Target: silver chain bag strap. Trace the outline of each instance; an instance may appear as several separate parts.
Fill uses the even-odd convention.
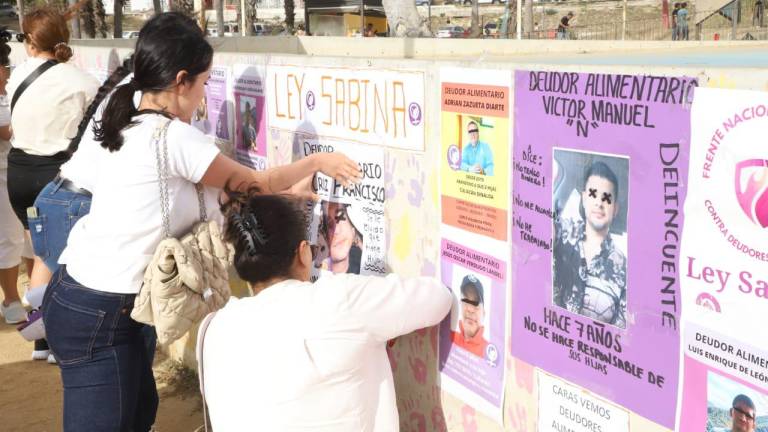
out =
[[[159,343],[165,345],[183,336],[208,314],[223,307],[230,295],[228,271],[233,259],[233,248],[225,242],[218,223],[207,220],[203,189],[200,184],[195,185],[198,198],[199,220],[188,233],[179,239],[172,237],[171,226],[169,181],[170,177],[167,134],[171,121],[164,119],[153,132],[152,142],[155,152],[159,186],[163,236],[144,274],[144,283],[136,298],[131,316],[134,320],[155,326]]]

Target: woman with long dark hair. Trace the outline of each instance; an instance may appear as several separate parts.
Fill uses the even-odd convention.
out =
[[[204,186],[204,203],[210,219],[222,221],[221,214],[216,212],[220,190],[228,183],[241,188],[253,186],[264,192],[282,191],[311,176],[318,170],[344,183],[359,180],[360,174],[357,164],[341,154],[327,154],[306,158],[291,165],[256,172],[219,153],[212,139],[189,124],[201,101],[213,58],[213,50],[194,21],[180,13],[164,13],[152,17],[140,31],[133,57],[133,78],[112,93],[94,133],[104,150],[93,167],[95,178],[90,212],[74,226],[44,299],[43,312],[48,338],[61,370],[64,392],[64,431],[148,431],[154,423],[158,402],[149,353],[144,345],[143,326],[130,316],[146,268],[163,236],[163,221],[154,136],[165,125],[167,192],[170,235],[176,237],[188,232],[199,219],[197,184]],[[132,100],[137,92],[141,93],[140,103],[135,107]]]

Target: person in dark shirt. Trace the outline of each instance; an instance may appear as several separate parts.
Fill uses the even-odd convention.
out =
[[[677,14],[680,8],[680,3],[674,3],[674,8],[671,15],[672,15],[672,40],[674,41],[678,39],[677,20]]]
[[[568,31],[570,27],[570,21],[574,16],[574,12],[568,12],[568,14],[562,18],[558,26],[557,33],[557,39],[568,39]]]

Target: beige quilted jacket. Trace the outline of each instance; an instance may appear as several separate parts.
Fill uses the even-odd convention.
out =
[[[137,296],[131,316],[136,321],[155,326],[159,343],[164,345],[171,343],[181,337],[208,314],[223,307],[230,297],[230,288],[228,280],[228,269],[232,265],[234,253],[232,246],[223,240],[221,229],[215,221],[196,224],[191,232],[180,240],[172,238],[163,240],[156,249],[154,256],[144,275],[144,282],[141,290]]]

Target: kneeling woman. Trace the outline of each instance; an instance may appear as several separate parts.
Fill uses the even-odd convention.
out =
[[[342,274],[323,276],[313,284],[309,282],[313,247],[305,240],[306,222],[303,202],[290,195],[260,195],[253,193],[230,193],[230,200],[222,209],[227,219],[226,236],[235,246],[235,266],[240,277],[251,284],[256,295],[250,298],[231,301],[212,318],[198,346],[201,350],[204,392],[216,432],[251,430],[266,431],[398,431],[399,425],[392,374],[385,348],[387,340],[439,323],[448,313],[452,300],[450,292],[435,279],[426,277],[402,278],[393,274],[383,277]]]

